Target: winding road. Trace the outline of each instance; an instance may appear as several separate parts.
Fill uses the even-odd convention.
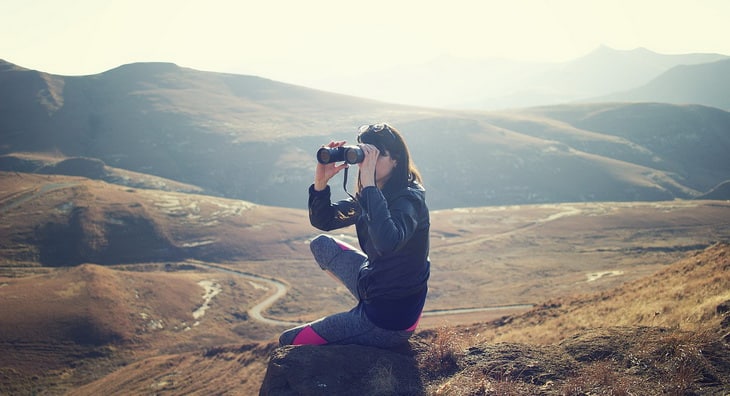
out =
[[[269,296],[248,310],[249,317],[266,324],[281,326],[295,326],[305,323],[279,320],[274,318],[264,316],[264,312],[268,310],[275,302],[286,295],[288,287],[285,283],[273,278],[267,278],[255,274],[197,261],[192,261],[195,265],[213,270],[236,275],[255,282],[263,282],[275,290],[274,294]],[[510,309],[528,309],[534,306],[531,304],[515,304],[511,305],[450,309],[428,310],[423,312],[423,317],[429,317],[481,312],[505,310]]]
[[[279,326],[297,326],[304,322],[286,321],[264,316],[265,312],[279,300],[285,296],[288,290],[288,285],[274,278],[268,278],[251,273],[195,260],[189,261],[198,266],[242,277],[250,281],[264,283],[275,292],[261,301],[247,311],[248,316],[262,323]],[[67,182],[65,183],[48,183],[41,186],[28,189],[0,198],[0,213],[5,213],[24,203],[37,198],[42,195],[60,189],[76,186],[79,183]],[[531,308],[532,304],[517,304],[513,305],[451,309],[429,310],[424,311],[423,316],[428,317],[479,312],[513,309]],[[558,217],[574,214],[570,211],[563,213],[559,213],[546,219],[540,220],[537,223],[553,220]],[[533,226],[537,224],[529,224]]]
[[[270,295],[247,311],[249,317],[266,324],[286,326],[295,326],[303,323],[297,322],[285,321],[266,317],[262,314],[267,310],[278,300],[286,295],[288,288],[286,284],[276,279],[264,277],[250,273],[198,261],[192,261],[195,265],[213,270],[236,275],[247,279],[251,281],[266,283],[271,288],[275,290],[274,294]]]

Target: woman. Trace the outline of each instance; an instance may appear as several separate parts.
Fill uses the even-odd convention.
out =
[[[420,174],[411,160],[409,151],[400,133],[386,123],[361,126],[357,139],[365,158],[359,165],[357,196],[333,203],[328,183],[331,178],[347,167],[347,163],[317,164],[314,183],[309,187],[309,211],[311,225],[326,232],[355,224],[361,251],[330,236],[320,235],[311,242],[310,248],[319,266],[342,282],[358,301],[358,305],[348,312],[338,313],[286,331],[280,337],[280,345],[322,344],[356,344],[386,348],[394,347],[407,341],[415,330],[423,309],[427,293],[427,281],[430,275],[429,248],[430,221]],[[347,142],[329,142],[326,147],[341,147]]]

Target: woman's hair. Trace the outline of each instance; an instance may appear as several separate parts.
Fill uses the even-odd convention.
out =
[[[357,139],[359,143],[371,144],[378,148],[381,152],[387,151],[389,156],[397,161],[396,166],[391,172],[391,176],[383,188],[383,193],[388,195],[402,189],[414,184],[422,184],[422,178],[420,173],[411,158],[409,150],[400,132],[395,128],[387,124],[381,124],[365,125],[360,128],[360,132]],[[362,188],[358,179],[358,190]]]

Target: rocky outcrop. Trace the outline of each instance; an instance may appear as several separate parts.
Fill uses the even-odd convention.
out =
[[[332,345],[327,347],[315,346],[288,346],[279,348],[274,351],[269,362],[267,372],[260,390],[260,395],[342,395],[346,394],[359,395],[418,395],[425,394],[416,361],[411,354],[354,345]]]
[[[518,343],[480,343],[464,348],[450,347],[445,349],[443,339],[427,330],[415,336],[407,351],[392,351],[352,345],[344,346],[287,346],[273,350],[259,395],[370,395],[503,394],[555,395],[576,394],[641,394],[645,395],[678,394],[726,394],[730,389],[730,349],[717,335],[686,332],[671,328],[651,327],[608,327],[587,330],[552,345],[534,345]]]

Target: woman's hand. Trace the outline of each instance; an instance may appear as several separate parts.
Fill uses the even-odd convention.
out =
[[[376,174],[375,176],[376,167],[380,152],[378,148],[373,145],[367,144],[359,144],[360,148],[364,151],[365,157],[363,161],[359,164],[360,174],[360,180],[363,188],[370,186],[376,186]]]
[[[338,165],[336,163],[322,164],[318,162],[315,172],[314,189],[317,191],[322,191],[327,187],[329,180],[349,165],[345,162]],[[346,144],[346,141],[330,141],[325,147],[331,148],[340,147]]]

